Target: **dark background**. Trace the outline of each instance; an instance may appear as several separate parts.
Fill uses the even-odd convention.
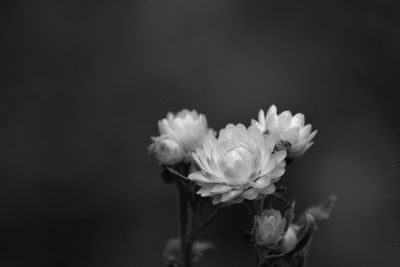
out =
[[[242,0],[96,1],[50,1],[2,1],[0,12],[1,29],[0,60],[0,266],[94,266],[99,267],[162,266],[161,252],[166,240],[176,234],[176,198],[174,186],[163,184],[159,176],[160,169],[147,154],[150,135],[157,135],[157,122],[169,111],[178,111],[183,108],[195,109],[207,115],[210,125],[216,130],[231,122],[248,124],[260,109],[276,104],[280,110],[288,109],[306,114],[306,120],[319,130],[314,146],[305,157],[292,165],[283,179],[289,187],[289,195],[297,198],[297,213],[333,193],[339,197],[332,219],[321,223],[313,241],[309,266],[398,266],[400,249],[399,115],[400,23],[398,1],[359,0],[333,1]],[[213,241],[218,248],[201,261],[197,266],[255,266],[252,249],[242,241],[242,232],[250,227],[246,209],[235,205],[223,212],[202,237]]]

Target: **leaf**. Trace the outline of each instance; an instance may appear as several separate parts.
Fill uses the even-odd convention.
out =
[[[205,241],[195,241],[192,248],[192,260],[194,261],[198,261],[203,254],[207,251],[213,249],[215,249],[215,247],[211,242]]]
[[[322,202],[315,206],[308,208],[299,219],[299,224],[303,224],[305,219],[306,219],[306,214],[309,214],[313,216],[315,220],[319,221],[320,220],[324,220],[330,218],[330,215],[334,207],[337,197],[333,195],[326,200]]]
[[[289,202],[286,208],[285,213],[286,226],[285,227],[285,232],[287,231],[290,225],[293,221],[295,216],[294,211],[295,205],[295,201],[293,200],[290,202]]]
[[[313,216],[307,213],[306,218],[306,223],[300,230],[298,236],[299,234],[299,240],[294,249],[285,254],[287,255],[285,256],[291,256],[295,254],[304,248],[311,240],[313,234],[316,229],[316,225],[315,220]]]
[[[173,238],[169,240],[168,240],[166,244],[163,252],[163,256],[165,261],[168,266],[181,266],[180,253],[180,240],[177,238]]]

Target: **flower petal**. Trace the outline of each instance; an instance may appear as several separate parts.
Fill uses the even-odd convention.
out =
[[[291,124],[292,127],[300,127],[300,128],[304,126],[305,120],[304,114],[300,113],[296,114],[292,119]]]
[[[271,182],[271,181],[270,177],[266,176],[261,176],[263,177],[259,177],[256,181],[251,184],[252,186],[252,187],[260,189],[261,188],[267,187]]]
[[[258,194],[258,191],[253,188],[250,188],[246,190],[241,194],[245,199],[252,200],[256,199]]]
[[[282,132],[281,136],[283,140],[287,141],[291,144],[294,144],[299,138],[300,128],[298,127],[292,127],[294,128],[290,128],[287,130]]]
[[[204,175],[203,174],[201,171],[197,171],[197,172],[190,173],[188,177],[190,180],[203,183],[212,183],[214,182],[209,179],[209,178]]]
[[[221,197],[221,202],[226,202],[231,200],[237,196],[241,193],[243,192],[240,190],[232,190],[222,194]]]

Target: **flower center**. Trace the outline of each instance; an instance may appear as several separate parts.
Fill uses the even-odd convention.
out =
[[[245,163],[248,162],[251,157],[251,155],[248,150],[242,147],[237,147],[227,150],[226,152],[223,159],[224,162],[227,167],[236,167],[239,165],[247,164]]]
[[[247,182],[249,178],[251,171],[252,160],[252,155],[246,148],[242,147],[235,147],[227,150],[224,155],[221,164],[224,170],[225,175],[230,178],[230,182],[233,184],[242,184]]]

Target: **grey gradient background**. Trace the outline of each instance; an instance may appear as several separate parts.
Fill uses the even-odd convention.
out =
[[[315,1],[261,0],[139,1],[2,1],[0,11],[1,30],[0,55],[0,266],[94,266],[99,267],[162,266],[161,252],[165,241],[176,234],[176,197],[174,187],[163,184],[159,176],[160,170],[146,153],[149,137],[157,134],[157,121],[168,112],[186,108],[195,109],[207,115],[210,125],[216,130],[231,122],[248,124],[261,108],[267,109],[273,102],[281,110],[306,113],[306,120],[319,130],[315,145],[306,156],[289,168],[283,180],[289,188],[288,194],[297,198],[297,212],[334,192],[338,197],[338,204],[330,221],[321,223],[313,242],[309,266],[398,266],[400,250],[399,111],[400,18],[398,1],[359,0],[337,1]],[[252,249],[242,241],[242,231],[250,227],[244,207],[236,206],[224,211],[202,237],[213,241],[218,247],[196,266],[255,266]]]

